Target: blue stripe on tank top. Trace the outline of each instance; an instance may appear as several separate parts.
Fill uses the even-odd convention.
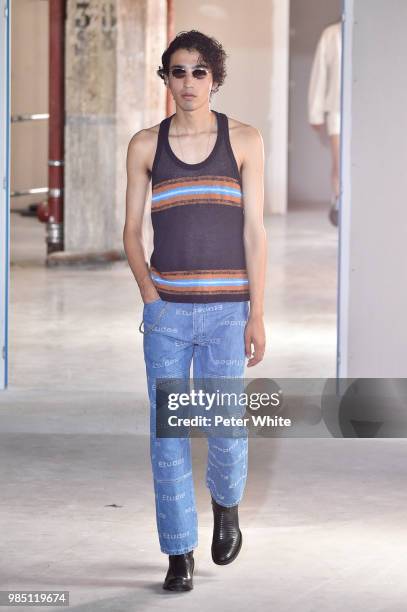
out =
[[[152,274],[151,277],[154,280],[158,281],[163,284],[171,285],[184,286],[191,286],[195,285],[206,286],[243,285],[248,284],[248,280],[243,279],[241,280],[238,279],[234,280],[227,279],[207,280],[201,280],[181,281],[165,280],[157,276]]]
[[[230,195],[238,197],[242,195],[240,190],[231,189],[215,186],[213,187],[190,187],[182,188],[166,191],[165,193],[153,195],[152,197],[152,201],[159,201],[165,199],[170,198],[177,195],[200,194],[210,193]]]

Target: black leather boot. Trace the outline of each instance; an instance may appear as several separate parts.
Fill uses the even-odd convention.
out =
[[[219,505],[211,496],[214,519],[214,524],[212,545],[211,552],[214,563],[221,565],[225,565],[230,563],[235,560],[240,551],[242,544],[242,534],[239,527],[238,510],[238,505],[231,507],[226,507]]]
[[[176,555],[169,555],[169,567],[163,586],[164,589],[174,591],[187,591],[193,589],[193,576],[194,566],[193,549],[187,553]]]

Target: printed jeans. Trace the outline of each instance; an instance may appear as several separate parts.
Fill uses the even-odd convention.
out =
[[[154,484],[157,527],[161,552],[173,555],[187,552],[198,546],[198,525],[192,469],[190,438],[165,438],[156,436],[156,378],[190,378],[190,367],[193,362],[193,379],[232,377],[239,378],[244,376],[245,360],[244,333],[249,313],[249,302],[181,303],[164,301],[160,298],[144,305],[142,322],[143,344],[150,408],[150,454]],[[208,452],[206,475],[206,485],[215,501],[224,506],[230,507],[239,503],[243,495],[247,474],[248,452],[248,436],[235,438],[207,436]]]

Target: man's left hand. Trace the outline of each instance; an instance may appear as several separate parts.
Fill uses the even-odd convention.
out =
[[[249,359],[246,366],[252,367],[261,361],[264,357],[266,340],[265,330],[263,318],[262,316],[249,316],[245,329],[244,337],[245,341],[245,351],[246,355]],[[254,348],[254,353],[252,350],[252,344]]]

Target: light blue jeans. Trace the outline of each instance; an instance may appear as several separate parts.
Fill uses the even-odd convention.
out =
[[[156,436],[156,378],[190,378],[190,367],[193,362],[193,379],[230,377],[239,378],[244,376],[245,360],[244,332],[249,314],[249,302],[184,303],[168,302],[160,298],[144,305],[140,332],[144,333],[143,344],[150,408],[150,455],[154,482],[156,517],[160,548],[163,553],[172,555],[185,553],[198,546],[198,526],[191,458],[190,437],[166,438]],[[206,475],[206,485],[217,503],[229,507],[238,504],[242,498],[246,482],[248,458],[248,435],[234,439],[229,437],[220,438],[208,436],[208,455]]]

